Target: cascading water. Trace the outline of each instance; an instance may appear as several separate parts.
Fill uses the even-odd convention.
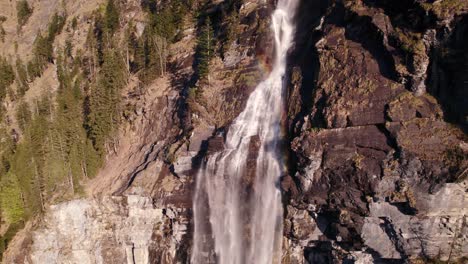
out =
[[[279,263],[281,258],[283,213],[280,192],[277,187],[278,180],[284,171],[280,150],[281,129],[280,124],[283,107],[283,79],[285,74],[287,54],[292,44],[294,31],[293,18],[298,0],[279,0],[272,17],[272,25],[275,43],[275,58],[272,71],[267,79],[260,84],[250,96],[245,109],[234,121],[227,134],[224,151],[211,155],[198,173],[193,207],[194,211],[194,241],[191,262],[197,264],[215,263],[226,264],[243,264],[247,263],[264,264]],[[258,152],[253,180],[246,179],[249,150],[254,142],[259,142]],[[214,248],[215,258],[211,255]]]

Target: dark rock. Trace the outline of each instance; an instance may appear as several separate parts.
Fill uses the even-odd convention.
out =
[[[289,200],[285,230],[292,252],[305,252],[301,255],[290,253],[299,261],[307,260],[312,263],[342,263],[362,259],[360,263],[379,263],[386,260],[400,263],[408,259],[427,258],[439,258],[446,261],[452,251],[451,261],[468,255],[466,247],[459,246],[467,239],[450,233],[455,242],[445,242],[445,229],[437,224],[444,214],[433,201],[451,190],[449,208],[460,208],[460,192],[466,185],[466,179],[462,176],[467,167],[466,134],[459,128],[447,123],[463,124],[465,92],[462,74],[466,67],[461,61],[465,50],[460,44],[466,33],[465,17],[452,18],[448,15],[443,19],[453,19],[455,32],[446,27],[449,23],[440,20],[442,12],[438,9],[452,9],[447,2],[410,1],[397,5],[392,1],[354,1],[333,1],[321,15],[324,19],[314,18],[300,20],[308,25],[308,37],[299,36],[298,50],[293,53],[298,69],[292,67],[288,95],[288,129],[294,138],[290,144],[294,162],[292,171],[293,181],[286,177],[282,181],[283,190]],[[302,221],[293,218],[288,213],[306,209],[313,215],[323,235],[306,241],[298,239],[292,229]],[[454,225],[460,230],[465,230],[462,208],[449,213]],[[458,54],[459,59],[439,54],[442,46]],[[290,187],[292,182],[297,183],[298,193],[292,194]],[[456,12],[466,12],[461,3]],[[303,58],[296,54],[308,54]]]
[[[215,153],[224,150],[224,138],[219,136],[215,137],[214,137],[208,140],[207,148],[207,152],[210,153]]]

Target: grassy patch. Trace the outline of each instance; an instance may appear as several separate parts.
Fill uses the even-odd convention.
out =
[[[406,53],[415,54],[420,54],[425,53],[425,46],[420,33],[409,32],[405,32],[400,29],[396,29],[396,37],[400,43],[401,47]]]

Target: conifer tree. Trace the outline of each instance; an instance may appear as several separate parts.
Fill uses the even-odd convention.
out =
[[[13,156],[14,152],[15,144],[11,136],[8,132],[7,128],[4,128],[6,127],[0,125],[0,177],[6,174],[9,170],[11,166],[11,157]]]
[[[4,16],[0,16],[0,41],[3,42],[5,41],[6,32],[3,26],[3,23],[8,19]]]
[[[90,112],[88,125],[90,137],[92,140],[96,149],[102,154],[105,152],[104,146],[106,142],[116,130],[118,124],[120,120],[120,109],[121,97],[120,93],[121,89],[125,84],[125,66],[119,53],[114,50],[107,50],[104,56],[104,62],[100,71],[97,84],[92,89],[90,97]]]
[[[215,41],[214,34],[210,18],[207,17],[203,26],[202,26],[197,45],[198,57],[198,61],[197,65],[198,75],[200,79],[204,79],[208,77],[209,82],[209,75],[210,71],[209,66],[211,60],[214,56],[215,45]]]
[[[18,104],[16,112],[16,119],[21,130],[24,131],[26,130],[27,126],[28,125],[29,125],[32,118],[32,116],[29,105],[24,101],[22,101]]]
[[[48,33],[47,37],[49,42],[53,43],[54,40],[56,36],[60,34],[65,24],[66,18],[65,16],[62,16],[57,13],[56,12],[49,23],[48,28]]]
[[[16,77],[17,83],[17,91],[19,96],[23,96],[29,89],[28,79],[28,75],[27,70],[19,56],[18,56],[16,60],[16,71],[17,79]]]
[[[8,62],[5,58],[0,56],[0,104],[5,97],[6,96],[8,87],[14,82],[15,78],[14,71],[13,73],[13,68]]]
[[[118,29],[119,25],[119,12],[116,5],[115,4],[114,0],[108,0],[106,7],[105,18],[105,24],[107,29],[110,34],[112,34]]]
[[[50,41],[48,36],[44,37],[40,32],[36,38],[34,43],[33,52],[34,56],[32,60],[28,62],[27,68],[29,77],[31,82],[35,77],[40,77],[47,64],[53,62],[53,41]]]
[[[87,38],[86,37],[85,47],[90,54],[91,57],[89,62],[88,63],[89,68],[85,70],[87,70],[91,76],[91,79],[95,79],[96,74],[98,65],[98,61],[97,40],[94,33],[94,29],[92,25],[90,25],[88,29]]]

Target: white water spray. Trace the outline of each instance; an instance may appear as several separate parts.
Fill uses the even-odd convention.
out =
[[[198,173],[193,207],[194,213],[194,241],[191,262],[195,264],[217,263],[222,264],[244,264],[248,263],[263,264],[280,263],[281,258],[283,214],[280,190],[276,187],[280,177],[284,172],[284,168],[279,145],[281,130],[280,123],[283,106],[283,80],[286,70],[287,53],[292,44],[294,31],[293,19],[298,0],[279,0],[272,18],[272,27],[275,43],[275,59],[272,71],[267,79],[260,84],[250,96],[245,109],[233,122],[226,137],[225,150],[210,156]],[[260,140],[253,183],[246,179],[246,166],[249,148],[254,137]]]

